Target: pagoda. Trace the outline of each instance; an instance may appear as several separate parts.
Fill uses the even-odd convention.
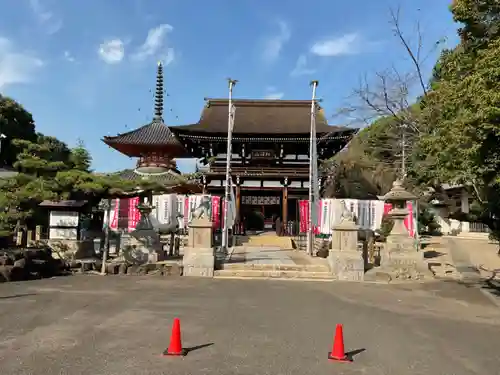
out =
[[[166,188],[170,188],[176,192],[188,193],[200,191],[200,186],[196,182],[186,181],[178,170],[175,159],[181,157],[192,157],[190,155],[164,122],[163,117],[164,108],[163,95],[163,67],[161,62],[158,62],[155,95],[154,117],[151,122],[137,129],[114,136],[105,136],[102,141],[112,148],[127,156],[138,159],[135,169],[127,169],[117,173],[121,177],[128,180],[134,180],[143,179],[156,182]]]

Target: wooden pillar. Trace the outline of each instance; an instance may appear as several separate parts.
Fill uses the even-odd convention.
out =
[[[236,198],[235,196],[236,202],[236,215],[235,222],[238,223],[240,222],[240,215],[241,197],[241,189],[239,185],[237,185],[236,188]]]
[[[285,234],[288,235],[288,208],[288,186],[284,184],[283,189],[282,210],[282,221],[284,229]]]

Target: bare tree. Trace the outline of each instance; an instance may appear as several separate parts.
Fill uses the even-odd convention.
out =
[[[402,178],[406,177],[406,168],[407,156],[412,150],[415,138],[425,129],[419,122],[412,105],[417,97],[427,96],[428,89],[423,76],[422,67],[425,61],[439,46],[440,42],[434,43],[424,54],[424,43],[419,20],[415,24],[415,30],[416,36],[412,42],[404,34],[401,27],[400,7],[395,10],[390,8],[390,23],[393,34],[401,45],[412,63],[412,69],[406,72],[401,71],[393,65],[388,69],[377,72],[371,77],[365,75],[360,81],[359,85],[348,98],[347,105],[339,111],[338,115],[346,118],[353,123],[371,125],[375,120],[385,117],[391,118],[386,125],[383,142],[378,141],[376,146],[381,153],[386,152],[388,156],[380,161],[392,169],[396,169]]]

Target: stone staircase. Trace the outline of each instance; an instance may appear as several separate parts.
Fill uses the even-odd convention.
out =
[[[273,233],[264,233],[259,235],[243,236],[238,239],[238,243],[244,246],[249,247],[277,247],[285,250],[289,249],[293,249],[292,240],[290,237],[280,237]]]
[[[215,271],[214,277],[219,278],[250,279],[274,279],[297,280],[306,280],[331,281],[332,277],[330,273],[327,265],[299,265],[277,264],[257,264],[231,263],[229,264],[224,264],[222,269]]]

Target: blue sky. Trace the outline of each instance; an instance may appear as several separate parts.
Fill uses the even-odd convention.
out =
[[[103,0],[0,0],[0,91],[22,103],[34,116],[38,131],[56,136],[71,146],[82,138],[94,158],[93,167],[99,171],[111,171],[134,166],[135,162],[104,145],[100,138],[137,128],[151,120],[153,112],[153,95],[157,60],[165,63],[165,84],[167,92],[165,122],[169,125],[189,124],[197,121],[202,110],[204,97],[227,97],[227,77],[240,80],[233,94],[238,98],[258,98],[309,99],[311,95],[309,83],[313,78],[319,80],[318,96],[322,98],[326,114],[333,115],[357,85],[361,76],[395,66],[402,71],[408,71],[410,63],[401,46],[391,33],[388,8],[401,3],[401,22],[403,30],[413,40],[416,20],[420,20],[426,51],[439,39],[446,37],[448,47],[456,43],[455,26],[448,10],[449,0],[352,0],[348,1],[318,0],[305,1],[299,0]],[[192,169],[193,162],[179,161],[179,167],[185,171]],[[425,62],[425,70],[430,73],[436,53]]]

